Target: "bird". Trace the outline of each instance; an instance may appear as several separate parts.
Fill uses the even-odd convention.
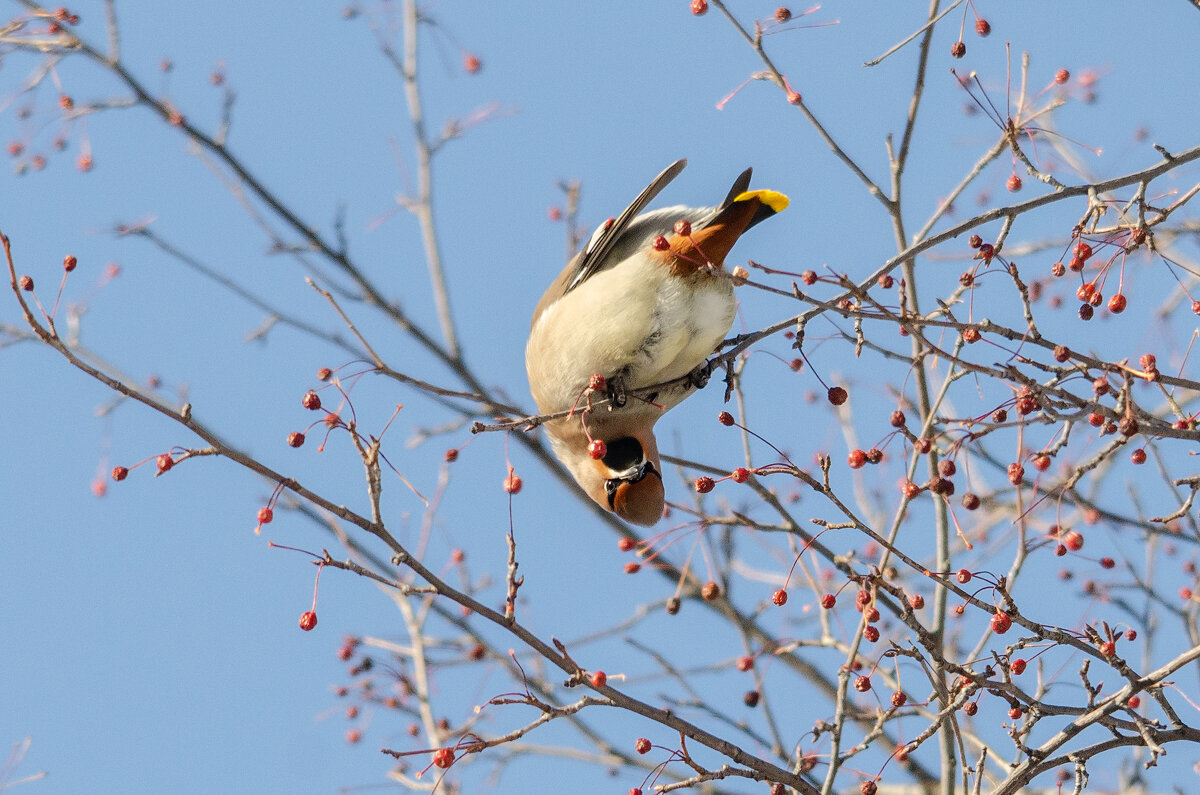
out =
[[[652,526],[662,517],[665,504],[663,477],[654,426],[664,413],[707,382],[711,367],[708,359],[730,331],[736,310],[731,274],[723,269],[725,258],[742,233],[788,206],[787,196],[772,190],[749,190],[752,168],[740,173],[723,202],[715,207],[674,206],[643,212],[648,204],[687,166],[684,158],[663,169],[621,214],[602,223],[546,290],[534,310],[526,352],[526,368],[532,394],[541,414],[571,413],[544,423],[553,450],[588,496],[605,509],[634,524]],[[644,395],[637,391],[669,382],[681,382]],[[591,399],[607,397],[609,402],[593,409]]]

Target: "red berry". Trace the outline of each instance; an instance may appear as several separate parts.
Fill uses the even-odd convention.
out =
[[[628,574],[635,574],[640,571],[640,564],[633,561],[631,561],[624,564],[624,572]]]
[[[591,678],[591,682],[594,687],[599,688],[606,687],[607,677],[604,671],[595,671]]]
[[[920,492],[920,487],[911,481],[906,480],[901,483],[901,491],[903,496],[908,499],[914,499]]]
[[[975,27],[976,32],[979,36],[984,37],[988,36],[992,30],[987,20],[980,18],[976,20]]]
[[[472,53],[464,54],[463,63],[464,70],[469,74],[476,74],[480,71],[482,66],[480,58]]]
[[[904,706],[907,700],[907,696],[901,691],[897,691],[891,695],[891,702],[892,706],[898,708]]]
[[[521,477],[514,472],[510,471],[503,483],[503,488],[505,492],[514,495],[520,492],[523,485]]]
[[[446,769],[452,766],[455,760],[454,751],[450,748],[441,748],[433,753],[433,763],[437,768]]]
[[[835,386],[830,388],[829,389],[827,395],[829,402],[836,406],[844,405],[848,397],[847,391],[842,386]]]
[[[652,241],[652,248],[656,251],[664,251],[670,248],[670,245],[667,239],[663,236],[659,235]]]
[[[1098,561],[1102,568],[1107,569],[1113,569],[1116,564],[1114,559],[1110,557],[1103,557]]]
[[[737,483],[744,483],[748,480],[749,474],[749,470],[744,467],[737,467],[731,474],[731,478]]]
[[[712,491],[715,485],[715,481],[711,477],[705,476],[701,476],[695,480],[694,487],[698,493],[707,493]]]
[[[633,549],[637,545],[634,539],[627,537],[622,537],[618,542],[618,546],[621,551],[627,552]]]
[[[1008,480],[1014,485],[1019,485],[1023,480],[1025,472],[1023,467],[1018,463],[1013,463],[1008,466]]]
[[[287,444],[293,448],[297,448],[303,445],[305,441],[305,435],[301,432],[290,432],[287,438]]]
[[[868,463],[877,464],[883,460],[884,454],[880,449],[874,447],[866,451],[866,458]]]
[[[962,336],[965,342],[969,344],[977,343],[981,338],[981,333],[976,327],[968,327],[962,331]]]
[[[1118,314],[1124,311],[1127,305],[1127,300],[1123,294],[1118,293],[1109,298],[1108,307],[1111,312]]]
[[[878,278],[877,283],[882,289],[891,289],[894,285],[894,278],[889,274],[884,274]]]
[[[752,657],[748,656],[742,656],[737,660],[736,665],[737,669],[742,672],[747,672],[753,667],[754,661]]]
[[[1027,664],[1025,660],[1018,657],[1011,662],[1010,667],[1012,674],[1019,675],[1025,671]]]
[[[788,8],[780,6],[774,11],[774,17],[777,22],[782,24],[791,19],[792,13]]]
[[[1128,698],[1127,702],[1128,706],[1133,709],[1137,709],[1140,705],[1140,698],[1135,695]]]
[[[751,690],[744,694],[743,700],[746,706],[751,708],[756,707],[760,700],[761,696],[760,692],[756,690]]]
[[[820,602],[823,609],[832,609],[836,603],[836,598],[834,594],[827,593],[822,596]]]
[[[707,12],[708,8],[707,0],[691,0],[691,11],[694,15],[699,16],[703,15]]]
[[[1053,351],[1053,355],[1056,361],[1060,363],[1065,363],[1071,356],[1071,351],[1066,345],[1057,345]]]
[[[871,690],[871,682],[869,677],[864,675],[856,678],[854,684],[855,689],[860,692],[866,692]]]
[[[1137,636],[1137,632],[1133,629],[1128,629],[1125,634],[1126,639],[1130,641],[1136,640]]]
[[[1050,456],[1043,454],[1033,457],[1033,464],[1038,471],[1043,472],[1047,470],[1051,464],[1051,460]]]
[[[597,460],[602,459],[607,455],[607,447],[604,441],[597,439],[591,441],[588,446],[588,452],[590,457]]]
[[[959,570],[956,575],[957,583],[964,584],[969,583],[973,577],[972,573],[968,570],[964,568]]]
[[[175,462],[170,454],[160,454],[156,459],[156,465],[159,473],[163,473],[169,471],[174,466]]]
[[[787,603],[788,597],[787,592],[783,589],[779,589],[772,594],[772,602],[777,606],[782,606]]]
[[[968,511],[972,511],[976,510],[980,507],[981,501],[978,495],[970,492],[963,495],[962,502],[963,507]]]
[[[922,609],[925,605],[924,597],[920,594],[914,594],[909,597],[909,603],[913,609]]]
[[[957,59],[964,57],[966,50],[965,42],[957,41],[952,46],[950,51],[952,56]]]
[[[734,425],[735,420],[731,414],[726,411],[721,411],[718,416],[718,420],[722,425],[729,426]]]
[[[1080,241],[1076,246],[1074,250],[1074,255],[1082,260],[1086,260],[1092,256],[1093,252],[1092,247],[1088,244],[1086,242]]]
[[[1057,278],[1062,276],[1066,273],[1066,268],[1061,261],[1057,261],[1052,265],[1051,270],[1052,275]]]
[[[965,714],[969,716],[973,716],[977,713],[978,707],[976,702],[972,701],[964,705],[963,710]]]
[[[901,410],[896,410],[891,413],[889,420],[892,427],[900,428],[906,426],[906,418],[904,414]]]
[[[345,736],[346,742],[350,744],[356,744],[361,740],[362,732],[358,729],[350,729],[346,731]]]
[[[1015,720],[1021,718],[1024,712],[1018,707],[1012,707],[1008,712],[1009,717]]]
[[[704,600],[709,601],[713,601],[717,599],[721,596],[721,588],[715,581],[708,581],[701,587],[701,595]]]
[[[1079,551],[1084,545],[1084,537],[1079,532],[1072,530],[1067,533],[1063,538],[1063,542],[1068,549],[1072,551]]]
[[[857,469],[863,467],[867,461],[866,453],[860,449],[853,449],[848,456],[848,464],[850,468]]]
[[[1068,70],[1064,68],[1057,71],[1054,78],[1054,83],[1061,85],[1066,83],[1070,79],[1070,74]]]
[[[332,369],[325,367],[318,370],[316,375],[317,379],[323,382],[327,381],[331,378],[332,374]]]
[[[73,255],[67,255],[64,259],[64,270],[67,272],[72,272],[77,266],[77,258]]]
[[[113,468],[111,474],[112,480],[119,482],[124,480],[128,475],[129,470],[123,466],[118,466]]]
[[[310,631],[316,627],[318,622],[316,613],[310,610],[302,614],[299,620],[299,626],[304,631]]]
[[[1010,175],[1006,183],[1008,191],[1013,192],[1017,192],[1021,190],[1023,184],[1021,178],[1014,173]]]
[[[692,229],[690,221],[681,218],[674,223],[673,230],[676,234],[686,238],[691,235]]]
[[[992,617],[991,622],[991,629],[997,634],[1004,634],[1012,627],[1012,619],[1007,613],[997,611]]]
[[[34,281],[29,275],[23,275],[18,279],[18,284],[21,290],[28,292],[34,290]]]
[[[646,738],[638,738],[635,743],[635,749],[638,753],[643,755],[647,753],[651,750],[652,746],[651,742]]]
[[[868,624],[864,629],[864,633],[863,635],[864,639],[871,643],[877,642],[880,634],[878,629],[873,625]]]
[[[319,396],[314,391],[310,390],[302,396],[302,404],[304,408],[314,411],[320,409],[322,404]]]
[[[273,510],[269,507],[263,507],[258,510],[257,515],[258,522],[261,524],[269,524],[273,519]]]
[[[957,469],[955,462],[951,459],[944,459],[939,462],[938,469],[941,475],[946,478],[950,478],[956,475]]]
[[[815,272],[811,270],[807,270],[801,273],[801,280],[807,287],[815,284],[818,278]]]
[[[1136,465],[1144,464],[1147,459],[1147,454],[1143,447],[1132,451],[1130,458],[1132,463]]]
[[[1090,303],[1085,303],[1080,306],[1078,313],[1081,320],[1087,321],[1091,320],[1094,315],[1094,309]]]

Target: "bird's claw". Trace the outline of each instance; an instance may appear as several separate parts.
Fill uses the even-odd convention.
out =
[[[627,401],[627,396],[625,388],[625,383],[623,375],[618,374],[607,380],[606,391],[611,404],[611,408],[621,408],[625,406]]]
[[[714,366],[712,361],[706,361],[690,372],[689,379],[692,385],[697,389],[702,389],[709,383]]]

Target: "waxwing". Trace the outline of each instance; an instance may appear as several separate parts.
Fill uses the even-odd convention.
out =
[[[652,525],[661,517],[665,502],[662,472],[653,426],[663,414],[708,380],[708,359],[730,330],[736,309],[732,279],[723,266],[726,255],[744,231],[788,206],[787,196],[770,190],[748,190],[752,169],[742,172],[719,207],[674,206],[642,213],[646,206],[687,164],[682,158],[660,173],[620,215],[604,222],[545,292],[535,309],[525,355],[532,394],[542,414],[574,410],[572,415],[545,423],[554,451],[587,494],[600,505],[635,524]],[[627,393],[682,379],[682,384],[641,395]],[[590,410],[591,400],[606,397],[609,401]]]

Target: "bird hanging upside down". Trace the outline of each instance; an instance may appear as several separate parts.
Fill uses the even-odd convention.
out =
[[[730,330],[736,309],[732,279],[722,266],[731,247],[747,229],[787,207],[788,197],[770,190],[748,190],[752,169],[742,172],[719,208],[675,206],[642,213],[643,208],[687,165],[683,158],[661,172],[621,214],[604,222],[546,291],[534,311],[525,360],[532,393],[540,412],[547,414],[576,409],[570,416],[546,423],[554,451],[592,500],[628,521],[651,526],[662,516],[665,501],[661,466],[653,427],[659,418],[709,379],[708,359]],[[626,394],[687,377],[683,384],[646,395]],[[610,398],[607,404],[590,409],[592,398]]]

